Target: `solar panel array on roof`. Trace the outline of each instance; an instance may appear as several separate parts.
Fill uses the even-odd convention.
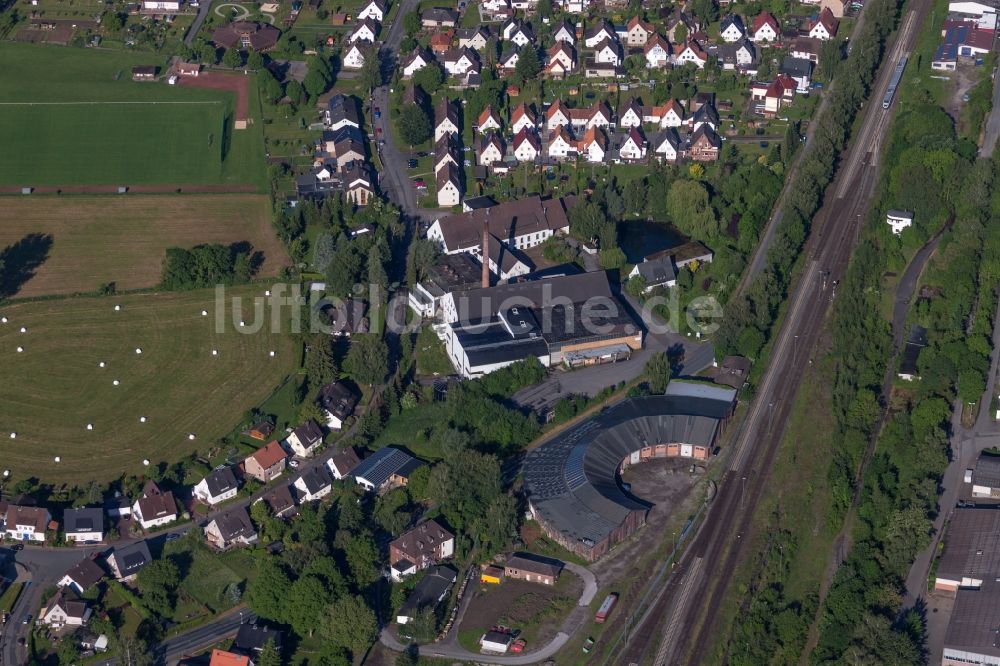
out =
[[[363,461],[353,470],[352,475],[356,478],[366,480],[377,488],[381,486],[395,474],[406,476],[419,466],[420,462],[402,450],[391,447],[385,447]]]

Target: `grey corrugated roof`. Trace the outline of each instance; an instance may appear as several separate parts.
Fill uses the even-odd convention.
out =
[[[648,505],[627,495],[618,484],[617,469],[625,457],[644,446],[674,441],[709,447],[714,442],[720,421],[731,412],[732,402],[703,396],[666,395],[627,399],[595,418],[587,421],[547,442],[527,455],[524,465],[525,486],[532,506],[554,528],[573,540],[599,542],[615,531],[632,512],[648,510]]]
[[[981,453],[973,471],[973,480],[974,484],[995,488],[1000,487],[1000,456]]]
[[[1000,657],[1000,632],[998,632],[998,618],[1000,618],[1000,584],[994,580],[984,581],[983,587],[978,590],[958,590],[944,642],[945,655],[949,649],[958,650]]]
[[[955,510],[946,531],[945,547],[938,564],[937,577],[953,580],[960,580],[966,576],[990,579],[1000,576],[1000,510],[993,507],[964,507]]]

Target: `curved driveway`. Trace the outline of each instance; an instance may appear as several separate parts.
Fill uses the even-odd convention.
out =
[[[550,659],[567,643],[573,633],[579,630],[589,617],[590,612],[589,607],[597,592],[598,587],[596,577],[589,569],[573,563],[565,563],[565,568],[579,576],[584,581],[584,588],[576,606],[564,622],[556,636],[545,646],[527,653],[512,655],[494,655],[471,652],[457,644],[457,632],[472,594],[463,599],[462,606],[450,633],[442,642],[418,647],[419,656],[450,659],[459,659],[480,664],[493,664],[507,666],[523,666]],[[400,642],[385,627],[380,636],[380,642],[389,649],[399,652],[406,650],[407,646]]]

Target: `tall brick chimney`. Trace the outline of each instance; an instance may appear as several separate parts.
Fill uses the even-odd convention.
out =
[[[482,255],[482,288],[490,288],[490,277],[489,254],[490,250],[489,241],[490,236],[489,229],[489,209],[487,209],[483,224],[481,245]]]

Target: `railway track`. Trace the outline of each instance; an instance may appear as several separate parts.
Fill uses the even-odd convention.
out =
[[[877,175],[878,155],[892,114],[881,107],[896,61],[912,49],[917,31],[930,9],[930,0],[915,0],[910,6],[876,80],[858,132],[827,194],[832,196],[817,215],[817,230],[806,243],[806,266],[792,294],[792,301],[771,353],[771,361],[729,456],[729,464],[706,520],[655,601],[636,626],[628,629],[629,638],[616,663],[667,665],[705,663],[717,632],[716,619],[733,573],[744,554],[744,543],[754,512],[767,487],[767,478],[802,378],[801,368],[825,329],[838,284],[846,271],[861,229]]]

